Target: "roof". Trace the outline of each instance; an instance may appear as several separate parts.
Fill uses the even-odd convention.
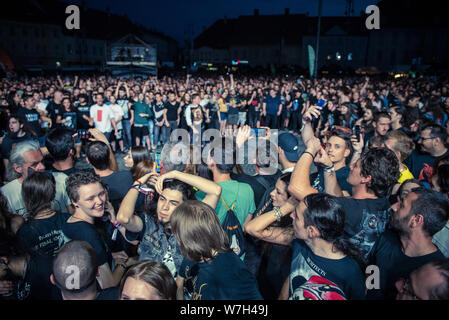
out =
[[[316,35],[317,31],[317,17],[310,17],[305,14],[286,14],[282,15],[264,15],[242,16],[235,19],[220,19],[213,24],[195,39],[195,48],[206,46],[217,49],[224,48],[228,48],[232,45],[267,45],[280,44],[283,38],[284,45],[300,43],[302,36],[309,35]],[[332,30],[342,30],[345,34],[354,35],[367,35],[367,30],[365,26],[365,18],[359,17],[321,17],[321,34],[323,35]]]
[[[170,41],[176,42],[176,40],[157,31],[132,22],[126,15],[113,14],[107,11],[102,11],[85,7],[79,5],[81,16],[81,26],[80,30],[68,30],[64,28],[66,19],[68,15],[65,10],[69,3],[64,3],[57,0],[15,0],[11,1],[2,1],[2,7],[0,11],[0,18],[6,20],[43,24],[51,24],[61,26],[61,31],[66,35],[73,35],[77,33],[88,38],[107,40],[115,40],[130,33],[140,37],[148,33],[160,38]]]

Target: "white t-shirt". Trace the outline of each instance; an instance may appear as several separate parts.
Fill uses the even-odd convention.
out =
[[[26,220],[28,216],[22,196],[22,184],[16,179],[6,184],[6,185],[1,188],[1,191],[6,198],[11,212],[12,213],[20,215]],[[67,194],[66,189],[66,180],[68,177],[65,173],[59,172],[53,172],[56,184],[55,183],[56,189],[55,198],[52,202],[52,209],[58,212],[68,213],[67,206],[71,206],[71,202]]]
[[[109,106],[113,112],[114,118],[116,122],[117,126],[117,130],[119,130],[123,129],[122,122],[121,120],[119,121],[116,120],[124,116],[124,114],[121,106],[117,104],[110,104]]]
[[[112,127],[111,120],[114,116],[112,109],[108,106],[104,104],[102,106],[98,106],[97,104],[91,106],[90,113],[90,117],[94,119],[95,127],[97,129],[103,133],[110,132],[112,131]]]

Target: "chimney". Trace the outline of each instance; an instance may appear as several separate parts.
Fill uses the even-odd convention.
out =
[[[290,11],[290,8],[285,8],[285,15],[289,15]]]
[[[259,16],[259,9],[254,9],[254,16]]]

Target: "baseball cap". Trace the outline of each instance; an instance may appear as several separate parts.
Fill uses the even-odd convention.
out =
[[[283,150],[286,157],[290,162],[297,162],[299,159],[300,146],[299,143],[298,138],[293,135],[294,134],[287,132],[283,132],[285,133],[281,133],[278,137],[278,146]]]

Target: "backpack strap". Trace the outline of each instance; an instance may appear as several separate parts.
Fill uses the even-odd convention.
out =
[[[226,207],[228,211],[231,210],[233,210],[233,208],[235,204],[235,203],[234,201],[231,207],[231,209],[230,209],[222,197],[221,195],[220,197],[222,201]]]

